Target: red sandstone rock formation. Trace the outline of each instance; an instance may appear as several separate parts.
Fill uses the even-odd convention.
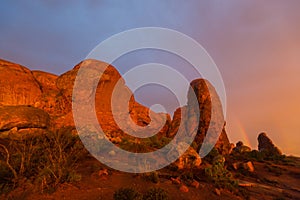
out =
[[[194,131],[198,131],[197,132],[195,139],[196,144],[198,144],[197,150],[199,150],[202,143],[207,134],[209,128],[211,135],[220,135],[215,146],[220,152],[225,154],[229,152],[228,151],[230,145],[225,129],[225,123],[220,100],[215,90],[212,85],[203,79],[197,79],[191,82],[191,87],[188,94],[188,105],[181,108],[179,108],[175,111],[168,135],[171,137],[175,135],[178,130],[180,123],[183,123],[184,128],[183,130],[188,134]],[[193,102],[191,97],[193,91],[197,97],[197,102]],[[196,106],[198,106],[200,112],[200,116],[195,116],[197,115]],[[214,102],[217,109],[212,109],[212,101]],[[199,118],[199,122],[192,119],[194,118]],[[219,133],[218,127],[223,127]],[[181,116],[181,111],[183,117],[184,121],[182,121]],[[212,113],[214,117],[212,120]]]
[[[158,135],[166,135],[171,138],[177,133],[180,122],[184,127],[183,131],[188,134],[194,131],[198,131],[195,140],[200,147],[207,132],[210,122],[214,122],[210,130],[214,131],[215,127],[224,125],[223,113],[212,109],[211,105],[212,99],[220,108],[220,101],[213,87],[207,82],[202,79],[198,79],[191,82],[191,89],[188,94],[188,105],[176,110],[172,122],[168,114],[159,113],[155,113],[148,108],[136,102],[132,93],[125,83],[118,71],[112,66],[102,62],[94,60],[86,60],[78,64],[71,70],[59,76],[44,72],[36,71],[32,72],[23,66],[2,60],[0,60],[0,104],[13,106],[20,105],[30,105],[45,111],[50,115],[51,123],[46,125],[53,129],[68,126],[74,126],[72,107],[72,96],[75,79],[79,69],[82,67],[92,69],[87,71],[85,75],[93,77],[99,70],[102,74],[101,78],[97,77],[95,91],[87,91],[84,95],[90,95],[94,92],[95,96],[95,109],[99,123],[104,131],[108,134],[116,134],[119,136],[124,132],[132,130],[136,131],[140,127],[147,127],[151,123],[150,130],[155,130],[165,119],[166,123],[162,125]],[[229,143],[225,130],[223,128],[216,146],[221,152],[226,150]],[[195,105],[200,107],[200,120],[197,122],[197,112],[193,109]],[[192,90],[196,95],[196,103],[190,98]],[[112,103],[113,91],[117,92],[117,96]],[[181,121],[180,117],[181,111],[185,117],[185,121]],[[112,114],[112,105],[114,108],[115,115]],[[211,119],[212,113],[214,113],[215,119]],[[3,122],[10,124],[9,119]],[[120,128],[120,124],[128,129]],[[215,130],[215,134],[220,134]],[[208,87],[213,93],[209,92]],[[87,84],[83,82],[81,85]],[[83,111],[83,118],[85,116]]]
[[[6,61],[0,59],[0,105],[34,105],[39,99],[42,93],[39,85],[35,79],[31,71],[23,66]]]

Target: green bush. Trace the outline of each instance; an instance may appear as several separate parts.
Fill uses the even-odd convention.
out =
[[[263,152],[260,152],[256,150],[252,150],[251,152],[247,152],[246,154],[246,158],[249,160],[256,161],[260,162],[264,160],[265,156]]]
[[[238,152],[234,152],[233,155],[236,161],[237,160],[247,160],[260,162],[267,161],[272,161],[276,163],[281,164],[285,162],[286,158],[286,156],[285,155],[273,154],[269,152],[263,151],[251,150],[253,151],[240,153]]]
[[[123,140],[117,145],[121,148],[127,151],[133,152],[136,153],[141,153],[152,152],[158,149],[160,149],[166,145],[171,141],[171,139],[166,137],[158,138],[157,134],[153,136],[148,138],[137,139],[125,137],[121,139]]]
[[[159,176],[157,171],[153,171],[155,172],[151,172],[143,174],[144,179],[150,181],[154,183],[159,183]]]
[[[194,175],[192,171],[188,171],[184,172],[184,173],[180,175],[180,179],[186,182],[190,182],[194,180]]]
[[[199,146],[196,141],[193,141],[191,145],[191,146],[194,150],[199,151],[199,148],[198,150]]]
[[[218,151],[214,146],[209,153],[204,157],[204,161],[205,161],[212,164],[214,159],[216,159],[214,158],[220,155]],[[208,147],[206,148],[209,148],[209,144]]]
[[[151,143],[149,138],[135,140],[131,140],[126,138],[123,138],[121,142],[118,144],[120,148],[122,148],[124,150],[135,153],[143,153],[150,152],[154,149],[152,148],[151,150],[151,146],[148,144]]]
[[[143,196],[143,200],[167,200],[168,198],[167,192],[164,189],[160,188],[152,188],[148,190]]]
[[[142,195],[138,192],[132,188],[122,188],[118,190],[114,193],[113,197],[114,199],[115,200],[142,200]]]
[[[233,177],[232,173],[225,168],[224,163],[225,162],[214,162],[212,166],[205,169],[205,175],[214,183],[216,187],[221,188],[225,188],[231,190],[232,190],[238,186],[238,184],[236,180]]]

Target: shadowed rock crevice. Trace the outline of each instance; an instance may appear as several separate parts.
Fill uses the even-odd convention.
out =
[[[19,106],[0,106],[0,138],[4,138],[7,137],[16,139],[20,137],[21,138],[27,134],[33,134],[44,133],[50,126],[50,117],[48,113],[43,110],[29,106],[17,105]]]

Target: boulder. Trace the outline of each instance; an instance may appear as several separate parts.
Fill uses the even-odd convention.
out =
[[[195,188],[198,189],[200,185],[201,184],[197,181],[195,180],[194,179],[190,185]]]
[[[250,161],[246,162],[238,162],[232,163],[232,168],[235,170],[237,170],[241,169],[252,173],[253,171],[254,173],[255,169],[253,163]]]
[[[221,196],[221,190],[217,188],[215,188],[215,191],[214,191],[217,196]]]
[[[254,167],[252,162],[251,161],[247,161],[249,162],[243,163],[243,168],[249,172],[254,172]]]
[[[30,105],[34,106],[38,102],[40,97],[42,93],[40,86],[34,77],[31,71],[25,67],[17,64],[2,60],[0,60],[0,105]]]
[[[98,176],[100,176],[100,177],[104,175],[105,176],[109,175],[109,174],[107,169],[103,169],[98,171]]]
[[[189,192],[189,191],[188,187],[182,184],[179,189],[181,192],[185,193]]]
[[[232,163],[232,167],[234,170],[238,170],[239,168],[239,164],[241,163],[236,162],[234,163]]]
[[[48,113],[40,109],[29,106],[0,106],[0,131],[3,131],[12,129],[16,129],[37,128],[45,129],[49,126],[50,120]]]
[[[175,178],[170,177],[172,178],[171,179],[172,183],[176,185],[180,185],[181,183],[181,181],[179,177]]]
[[[258,137],[258,149],[260,152],[264,152],[267,155],[271,156],[282,155],[282,152],[273,144],[272,140],[268,137],[266,133],[260,133]]]
[[[198,153],[191,147],[189,147],[184,154],[179,157],[174,163],[174,164],[179,170],[182,169],[187,169],[196,168],[200,166],[202,161]],[[179,145],[180,147],[180,144]]]

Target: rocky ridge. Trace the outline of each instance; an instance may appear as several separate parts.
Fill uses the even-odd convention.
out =
[[[25,67],[5,60],[0,60],[0,103],[1,107],[0,118],[1,121],[0,132],[6,132],[15,129],[14,133],[26,128],[37,128],[43,130],[49,129],[53,130],[68,126],[74,127],[74,123],[72,109],[72,93],[75,79],[80,67],[92,67],[102,70],[103,74],[97,86],[95,94],[96,108],[96,113],[100,124],[105,133],[112,134],[123,135],[122,131],[114,119],[111,108],[111,99],[114,87],[118,84],[120,98],[117,99],[116,105],[124,105],[123,99],[129,99],[126,105],[129,105],[128,111],[131,119],[130,120],[124,111],[124,106],[116,109],[126,126],[147,126],[151,121],[154,126],[165,119],[165,124],[160,130],[158,135],[172,138],[178,130],[180,124],[182,123],[184,127],[184,134],[193,131],[197,131],[195,141],[199,150],[205,136],[212,120],[214,125],[210,128],[214,130],[214,127],[221,124],[223,128],[221,133],[217,132],[213,134],[221,134],[215,147],[222,153],[227,153],[230,145],[225,130],[225,125],[223,117],[223,113],[213,113],[219,120],[212,119],[212,109],[211,105],[213,99],[220,105],[220,101],[213,87],[206,81],[202,79],[198,79],[191,82],[191,88],[187,96],[189,101],[187,106],[179,108],[175,111],[173,119],[167,114],[153,112],[146,107],[136,102],[132,93],[125,83],[118,71],[112,66],[102,62],[94,60],[86,60],[78,64],[71,70],[59,76],[40,71],[31,71]],[[195,110],[188,104],[196,104],[199,106],[200,114],[200,118],[199,122],[194,120],[197,116]],[[191,102],[190,97],[191,90],[196,93],[197,102]],[[181,112],[183,112],[184,120],[181,119]],[[208,88],[214,92],[210,93]],[[129,121],[133,120],[133,124]]]

